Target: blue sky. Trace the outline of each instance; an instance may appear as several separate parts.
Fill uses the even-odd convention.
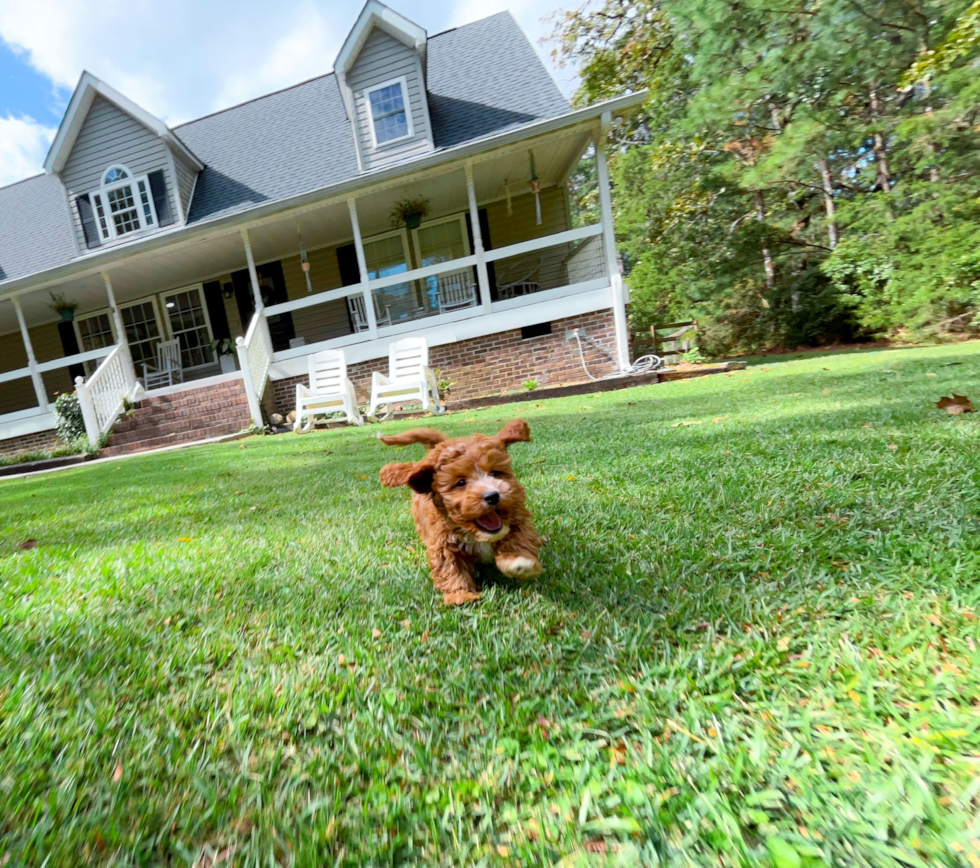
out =
[[[39,0],[0,0],[0,187],[41,172],[41,164],[79,76],[85,68],[171,125],[206,114],[329,71],[333,60],[361,7],[361,1],[341,3],[335,0]],[[389,5],[433,33],[510,8],[567,94],[575,87],[571,70],[553,68],[549,47],[539,41],[552,30],[545,18],[557,7],[574,5],[566,0],[389,0]]]

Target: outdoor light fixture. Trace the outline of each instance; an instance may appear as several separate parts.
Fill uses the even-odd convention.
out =
[[[224,299],[229,300],[233,297],[234,293],[234,288],[232,283],[225,283],[222,288],[222,294]]]

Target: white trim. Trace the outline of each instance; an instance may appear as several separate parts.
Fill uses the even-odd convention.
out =
[[[96,227],[102,242],[107,242],[159,227],[159,220],[155,208],[152,191],[147,174],[136,176],[126,165],[117,163],[109,166],[101,173],[100,187],[88,193],[94,212]],[[132,209],[137,213],[138,228],[121,234],[117,231],[108,195],[128,187],[134,204]],[[105,177],[112,170],[118,170],[126,175],[123,179],[106,184]],[[145,206],[150,209],[151,223],[146,221]],[[145,194],[146,204],[141,200]]]
[[[407,140],[414,136],[414,127],[408,90],[407,77],[404,75],[364,89],[362,95],[366,105],[371,134],[372,150],[384,149],[393,144]],[[403,110],[406,117],[407,134],[378,143],[377,134],[376,120],[373,114],[370,97],[372,93],[397,84],[399,85],[402,94]],[[398,113],[393,112],[387,117]]]
[[[51,360],[37,365],[37,369],[39,373],[45,373],[62,368],[77,364],[82,364],[88,361],[95,361],[103,358],[108,355],[115,349],[114,344],[106,347],[101,348]]]
[[[173,180],[173,192],[176,203],[178,222],[182,225],[185,221],[185,216],[182,199],[180,193],[180,187],[178,174],[176,166],[176,160],[172,152],[168,150],[168,160],[170,167]],[[197,175],[195,174],[194,182],[196,183]]]
[[[554,234],[547,235],[524,242],[520,242],[501,248],[495,248],[486,252],[485,257],[487,261],[491,262],[554,246],[587,238],[601,234],[603,230],[602,224],[594,224]]]
[[[30,367],[25,367],[0,373],[0,383],[10,382],[22,379],[27,379],[31,378],[31,371]]]
[[[495,302],[491,306],[492,312],[496,313],[545,302],[556,301],[568,296],[580,293],[607,289],[610,285],[609,277],[602,277],[580,283],[563,286],[548,290],[542,290],[526,295]]]
[[[464,256],[455,261],[467,260],[472,256],[475,260],[471,263],[462,263],[460,268],[476,264],[475,255],[470,247],[466,221],[467,212],[458,212],[442,217],[422,222],[418,229],[411,230],[413,245],[416,261],[419,265],[419,271],[444,265],[449,261],[438,263],[432,266],[422,266],[422,257],[419,233],[425,228],[431,228],[441,224],[455,221],[460,224],[461,237],[464,251]],[[419,274],[419,278],[426,276]]]
[[[408,182],[403,176],[415,176],[415,180],[423,180],[426,172],[444,173],[456,170],[454,162],[468,157],[476,161],[494,158],[509,149],[523,150],[528,140],[580,125],[608,110],[615,111],[617,117],[627,116],[646,99],[647,91],[628,94],[556,117],[452,147],[427,153],[417,158],[397,163],[329,185],[253,207],[237,213],[183,226],[168,227],[150,235],[131,239],[125,244],[96,248],[69,262],[0,282],[1,299],[31,293],[62,282],[66,276],[81,277],[96,273],[116,261],[137,256],[144,252],[186,242],[190,243],[239,231],[243,225],[255,227],[350,199],[354,192],[364,195]]]
[[[0,415],[0,442],[45,431],[56,429],[56,421],[54,412],[43,413],[39,408],[33,408],[28,410]]]
[[[102,97],[162,139],[171,147],[180,150],[199,171],[204,168],[203,164],[163,122],[85,70],[81,76],[44,162],[45,171],[50,174],[57,174],[64,168],[79,133],[97,94]]]

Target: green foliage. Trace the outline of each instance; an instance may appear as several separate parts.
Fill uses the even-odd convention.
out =
[[[382,464],[421,458],[419,445],[397,453],[358,427],[195,447],[0,484],[0,859],[12,866],[486,866],[656,866],[660,868],[905,868],[969,866],[976,855],[980,686],[980,449],[980,413],[954,417],[932,406],[940,394],[980,395],[980,342],[924,349],[828,354],[672,383],[447,414],[436,424],[450,436],[495,431],[515,415],[528,419],[534,441],[510,449],[540,533],[547,537],[541,578],[519,586],[486,567],[482,601],[456,610],[441,606],[411,514],[408,489],[383,489],[377,475]],[[421,424],[406,420],[382,425],[394,434]]]
[[[569,11],[556,19],[557,54],[580,67],[582,84],[576,98],[582,104],[645,86],[649,99],[624,127],[614,130],[612,169],[617,228],[629,273],[633,332],[640,334],[658,320],[696,318],[711,336],[712,352],[898,335],[916,338],[974,329],[980,154],[980,80],[974,67],[980,52],[980,6],[967,0],[800,0],[774,7],[766,0],[665,0],[661,3],[608,0]]]
[[[55,401],[54,407],[57,430],[59,439],[65,444],[72,444],[86,437],[84,421],[77,394],[73,391],[60,394]]]
[[[454,386],[457,385],[457,381],[451,380],[449,374],[437,369],[435,375],[437,379],[438,391],[443,398],[448,398]]]
[[[420,220],[425,218],[431,211],[431,204],[429,199],[423,196],[418,196],[405,198],[396,202],[390,210],[390,218],[393,228],[399,228],[407,224],[414,218]]]
[[[527,391],[532,391],[538,388],[539,382],[535,379],[529,379],[521,383],[523,389]]]
[[[67,312],[74,312],[79,306],[78,302],[68,300],[63,293],[58,293],[48,292],[51,299],[51,309],[58,313]]]

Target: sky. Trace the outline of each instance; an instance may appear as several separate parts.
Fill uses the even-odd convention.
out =
[[[81,72],[86,69],[171,126],[328,72],[362,5],[362,0],[202,0],[0,0],[0,187],[38,173]],[[575,88],[574,73],[567,68],[556,68],[551,60],[551,47],[539,41],[552,30],[547,18],[563,0],[387,0],[389,5],[433,34],[509,8],[567,95]]]

